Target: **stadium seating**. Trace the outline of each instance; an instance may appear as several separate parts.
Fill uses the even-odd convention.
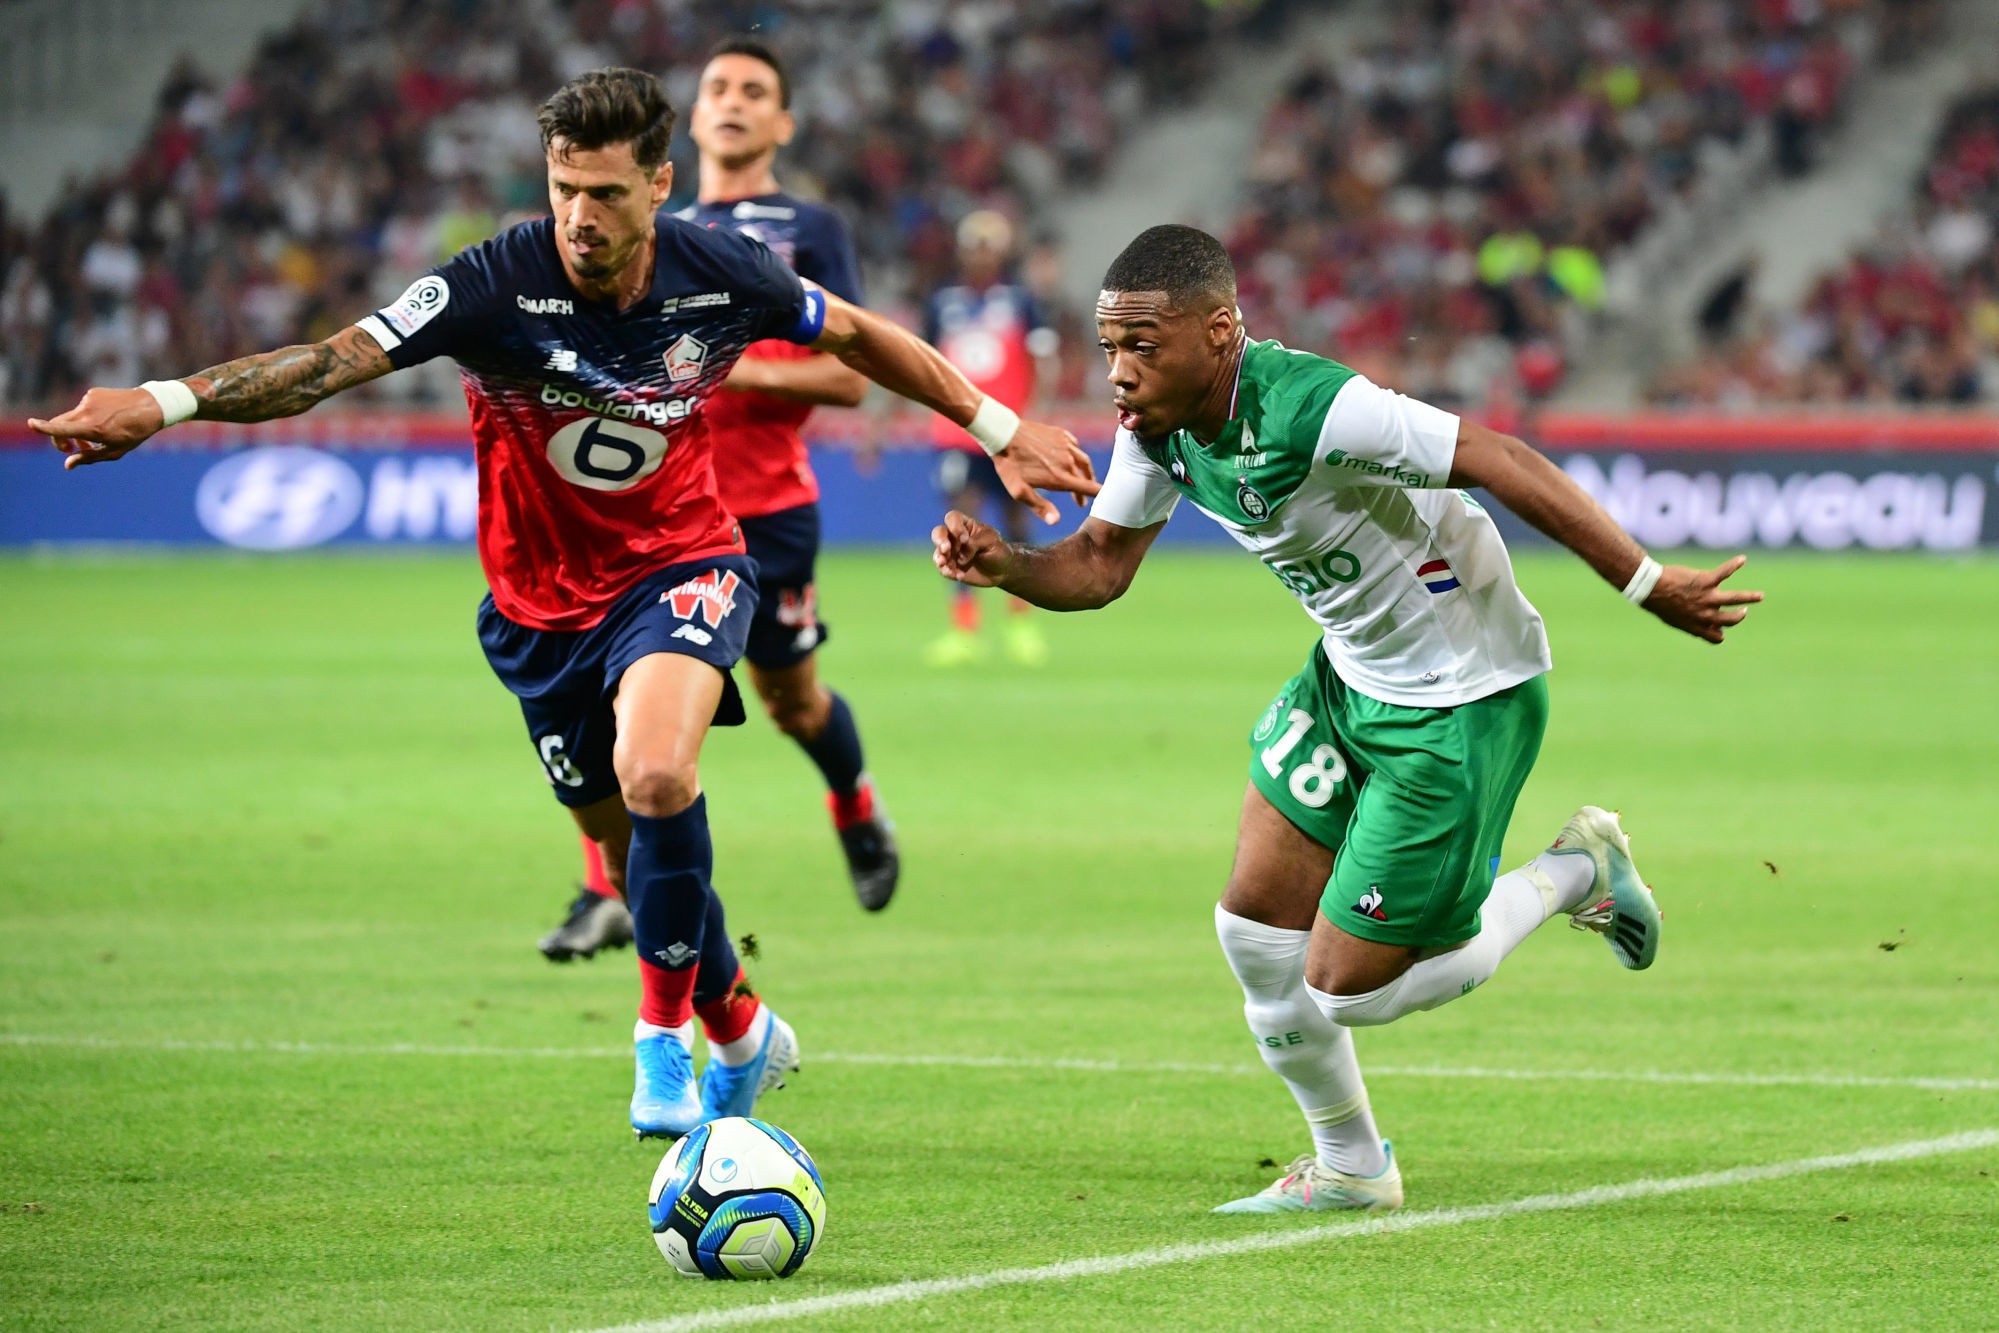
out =
[[[1407,391],[1453,407],[1486,407],[1493,396],[1538,399],[1554,389],[1604,301],[1606,262],[1695,181],[1705,141],[1740,142],[1754,130],[1768,134],[1772,170],[1807,171],[1817,135],[1837,114],[1860,52],[1870,51],[1879,7],[1851,0],[1819,4],[1733,0],[1694,5],[1605,5],[1584,0],[1464,0],[1456,5],[1408,6],[1388,37],[1296,80],[1269,113],[1259,153],[1246,169],[1246,202],[1228,238],[1245,280],[1245,309],[1255,333],[1342,357]]]
[[[1699,356],[1660,375],[1651,394],[1660,405],[1741,408],[1774,404],[1963,406],[1989,401],[1999,382],[1999,247],[1999,89],[1988,88],[1961,99],[1946,117],[1907,211],[1885,223],[1871,243],[1819,278],[1797,309],[1750,318],[1741,333],[1730,322],[1716,321],[1713,342]]]
[[[830,195],[854,221],[877,305],[912,304],[950,265],[952,226],[965,211],[988,205],[1027,215],[1049,192],[1095,177],[1133,119],[1199,82],[1213,39],[1243,25],[1275,22],[1284,0],[976,3],[956,0],[913,6],[670,4],[647,0],[579,0],[563,8],[525,1],[390,0],[359,6],[327,0],[263,48],[248,68],[222,78],[185,63],[161,91],[154,125],[124,171],[73,187],[39,228],[0,218],[0,402],[59,400],[88,382],[126,382],[332,331],[460,247],[544,206],[533,103],[562,80],[590,68],[620,62],[661,71],[684,108],[703,54],[721,36],[755,27],[790,58],[804,126],[783,163],[787,188]],[[397,377],[379,387],[389,395],[450,396],[449,376]],[[686,189],[694,179],[684,142],[676,150]]]

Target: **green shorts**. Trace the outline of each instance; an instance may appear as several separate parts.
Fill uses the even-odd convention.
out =
[[[1367,940],[1422,947],[1452,947],[1478,934],[1481,908],[1496,876],[1501,846],[1517,798],[1537,756],[1549,712],[1545,679],[1540,676],[1456,708],[1417,708],[1381,702],[1344,685],[1316,644],[1303,671],[1288,681],[1252,733],[1251,783],[1297,828],[1336,853],[1334,871],[1321,899],[1321,911],[1334,925]]]

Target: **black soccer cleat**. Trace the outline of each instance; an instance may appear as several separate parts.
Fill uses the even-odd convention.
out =
[[[895,893],[899,879],[900,861],[892,824],[877,804],[869,817],[837,830],[846,858],[854,892],[861,906],[869,912],[878,912],[886,907]]]
[[[589,960],[599,949],[621,948],[633,943],[633,927],[629,910],[620,899],[603,897],[583,888],[570,906],[564,921],[540,940],[538,948],[552,962],[565,962],[578,957]]]

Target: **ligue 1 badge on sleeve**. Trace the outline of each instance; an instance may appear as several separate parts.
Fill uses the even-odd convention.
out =
[[[1240,508],[1251,521],[1260,522],[1268,518],[1270,510],[1267,501],[1246,479],[1239,484],[1237,500]]]

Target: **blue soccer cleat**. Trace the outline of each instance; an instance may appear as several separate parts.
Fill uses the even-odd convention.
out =
[[[765,1036],[759,1051],[747,1062],[734,1066],[723,1065],[710,1058],[700,1077],[700,1099],[703,1122],[734,1116],[750,1116],[761,1093],[784,1086],[785,1075],[799,1068],[799,1050],[794,1031],[771,1010]]]
[[[635,1087],[630,1108],[631,1124],[639,1137],[680,1138],[706,1120],[696,1086],[691,1055],[687,1047],[671,1033],[661,1032],[637,1038]]]

